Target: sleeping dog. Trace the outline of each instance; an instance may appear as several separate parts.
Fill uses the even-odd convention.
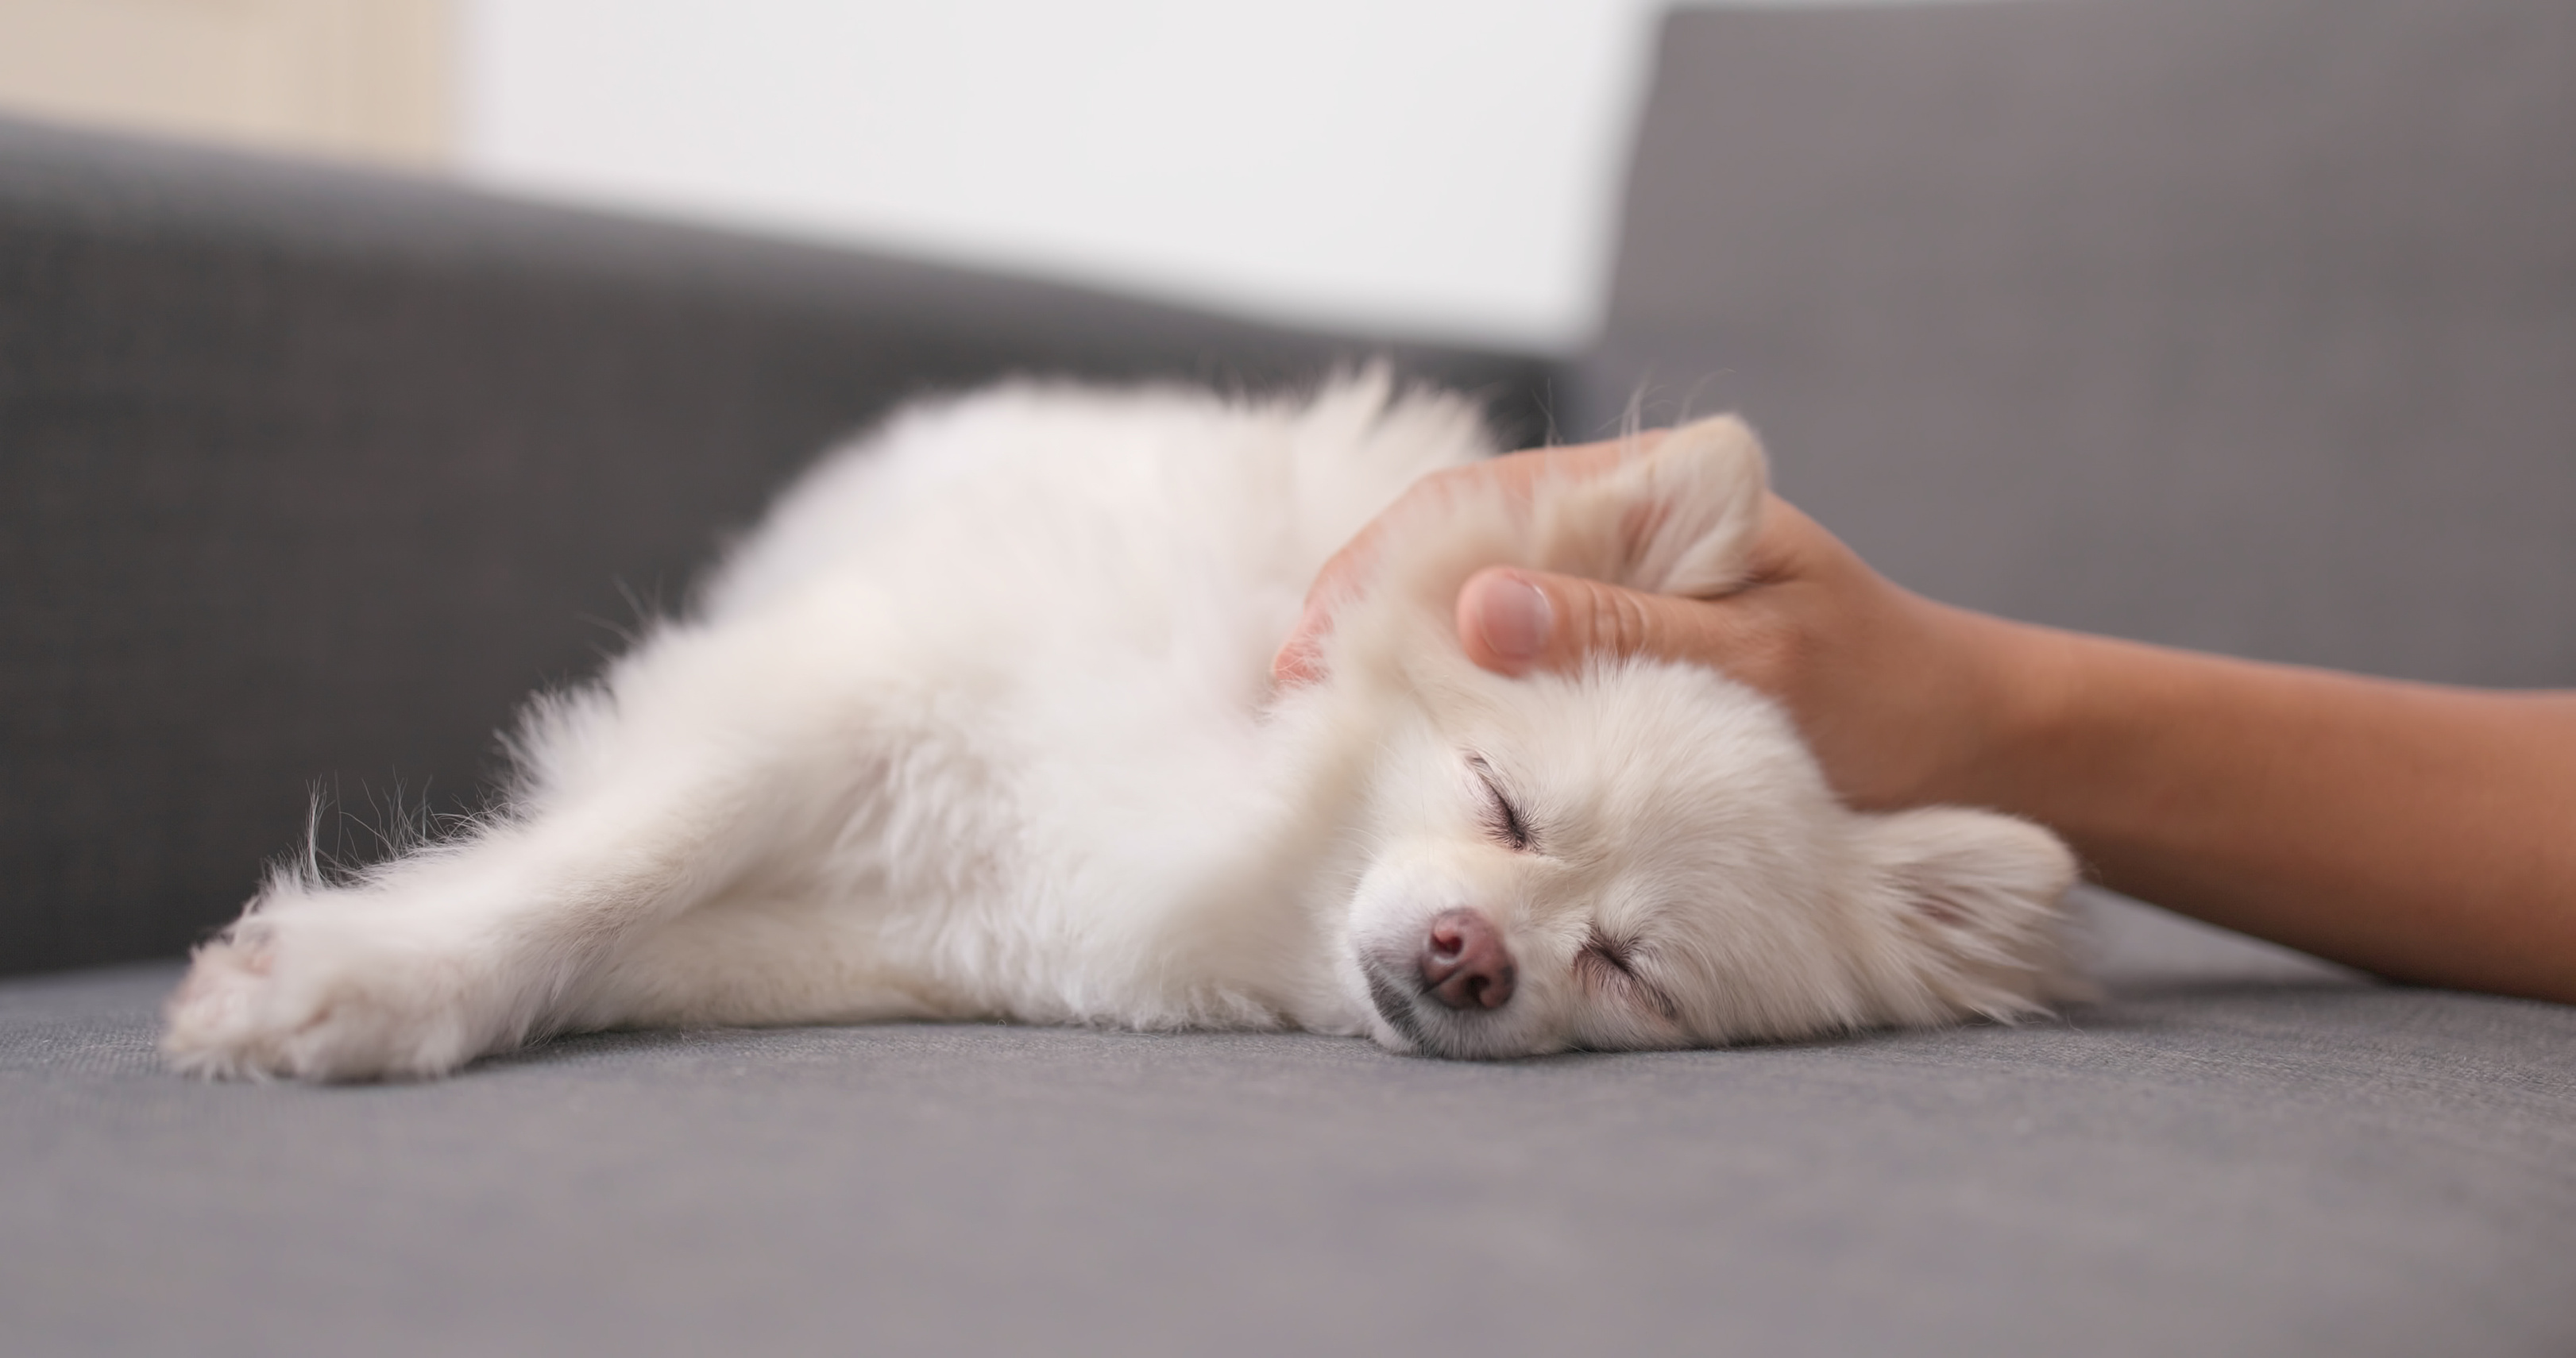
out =
[[[618,1027],[988,1018],[1144,1028],[1307,1028],[1444,1058],[1710,1045],[2035,1012],[2066,988],[2057,909],[2075,868],[2060,842],[2030,823],[1963,808],[1862,815],[1839,805],[1784,714],[1755,692],[1699,667],[1607,659],[1575,675],[1502,678],[1469,664],[1454,639],[1452,601],[1477,568],[1514,564],[1693,596],[1735,587],[1764,502],[1765,460],[1751,431],[1730,417],[1680,427],[1602,476],[1543,483],[1526,496],[1467,491],[1385,536],[1369,593],[1340,604],[1313,685],[1275,691],[1267,664],[1320,563],[1418,476],[1492,453],[1472,405],[1368,371],[1296,400],[1020,383],[910,409],[810,471],[709,580],[688,615],[657,625],[589,687],[535,698],[509,744],[516,776],[496,807],[459,833],[356,872],[325,871],[312,854],[273,873],[237,923],[200,950],[168,1009],[164,1052],[192,1074],[333,1080],[433,1076],[547,1034]]]

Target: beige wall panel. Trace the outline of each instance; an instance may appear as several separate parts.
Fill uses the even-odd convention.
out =
[[[445,164],[455,141],[453,0],[0,0],[0,108],[61,119],[425,167]]]

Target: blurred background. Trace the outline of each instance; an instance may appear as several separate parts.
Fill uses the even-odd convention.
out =
[[[520,194],[673,215],[1098,284],[1255,317],[1367,333],[1564,352],[1592,334],[1605,299],[1619,180],[1645,86],[1658,0],[1307,0],[1296,7],[1165,0],[949,0],[936,4],[816,0],[0,0],[0,111],[380,164]]]

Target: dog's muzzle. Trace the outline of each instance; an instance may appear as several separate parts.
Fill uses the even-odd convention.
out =
[[[1441,1055],[1460,1055],[1457,1026],[1506,1007],[1517,984],[1517,966],[1499,928],[1478,910],[1462,907],[1441,912],[1430,920],[1418,949],[1409,959],[1365,951],[1359,960],[1373,1005],[1380,1017],[1418,1051]]]
[[[1416,964],[1424,992],[1450,1009],[1464,1011],[1497,1009],[1509,1002],[1516,984],[1517,967],[1499,929],[1480,911],[1463,907],[1444,911],[1431,920]]]

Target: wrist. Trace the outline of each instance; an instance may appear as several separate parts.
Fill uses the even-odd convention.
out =
[[[2043,820],[2052,765],[2064,750],[2077,717],[2083,637],[1938,604],[1943,614],[1942,625],[1952,631],[1954,652],[1965,657],[1964,710],[1954,748],[1959,752],[1931,800],[1986,807]]]

